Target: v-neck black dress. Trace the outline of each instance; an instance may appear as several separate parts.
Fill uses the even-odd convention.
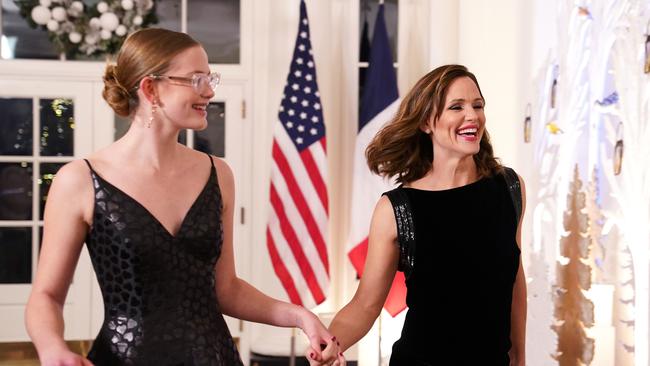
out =
[[[88,355],[88,359],[98,366],[109,365],[211,365],[220,366],[243,365],[221,312],[215,290],[215,265],[220,255],[223,239],[223,229],[221,219],[222,201],[213,162],[208,181],[186,215],[177,234],[173,235],[140,203],[98,175],[86,159],[92,178],[95,195],[93,223],[85,239],[103,296],[105,316],[101,329]]]

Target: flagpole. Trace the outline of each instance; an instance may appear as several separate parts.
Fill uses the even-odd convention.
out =
[[[290,349],[290,353],[289,366],[295,366],[296,362],[295,347],[295,336],[296,330],[295,328],[291,328],[291,336]]]
[[[376,365],[381,366],[382,364],[382,354],[381,349],[382,329],[382,312],[380,312],[378,322],[378,335],[379,333],[378,340],[378,364]]]

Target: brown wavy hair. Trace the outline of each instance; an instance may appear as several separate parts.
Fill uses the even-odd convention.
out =
[[[439,67],[430,72],[419,80],[402,101],[394,118],[377,133],[366,149],[366,158],[370,170],[376,174],[390,178],[395,177],[398,183],[406,183],[414,181],[422,177],[432,168],[433,156],[433,148],[430,136],[420,129],[432,118],[436,122],[442,113],[448,89],[454,80],[463,77],[468,77],[474,81],[482,98],[482,93],[476,77],[465,66],[452,64]],[[490,176],[502,172],[503,168],[494,154],[488,133],[486,129],[481,139],[479,152],[473,156],[480,177]]]
[[[138,104],[137,86],[142,78],[151,74],[162,74],[166,72],[170,65],[172,59],[181,52],[192,47],[199,46],[201,44],[187,34],[159,28],[149,28],[136,31],[128,37],[119,51],[115,65],[108,64],[103,78],[104,82],[103,97],[115,112],[117,114],[124,117],[130,116],[136,109]]]

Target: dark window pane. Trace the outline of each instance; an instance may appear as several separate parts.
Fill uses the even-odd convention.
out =
[[[398,0],[384,0],[384,13],[385,21],[392,53],[393,61],[397,62],[397,52],[398,8]],[[367,41],[369,46],[372,40],[375,22],[379,5],[378,1],[374,0],[361,0],[360,7],[360,23],[359,33],[361,46],[364,42],[363,37],[364,31],[363,33],[364,26],[367,26],[367,33],[368,37]],[[369,60],[363,58],[369,54],[365,52],[360,52],[360,61],[366,62]]]
[[[0,155],[32,155],[33,149],[33,103],[32,99],[0,98]]]
[[[40,177],[38,181],[40,194],[40,219],[43,219],[44,210],[47,197],[49,190],[56,173],[65,163],[42,163],[40,167]]]
[[[208,127],[204,130],[200,131],[196,131],[195,135],[194,146],[196,150],[215,155],[221,157],[225,157],[225,102],[215,102],[208,105],[207,113]]]
[[[158,19],[158,23],[154,25],[154,27],[167,29],[175,31],[181,31],[181,0],[157,0],[155,3],[155,9],[156,15]]]
[[[115,113],[114,126],[115,127],[114,134],[114,139],[115,141],[119,139],[126,134],[130,126],[130,119],[125,117],[122,117],[116,114]]]
[[[32,163],[0,163],[0,220],[32,220]]]
[[[240,0],[188,0],[188,33],[198,41],[202,43],[208,54],[210,63],[235,64],[240,62]]]
[[[40,99],[40,106],[41,125],[40,144],[40,152],[42,156],[73,156],[74,122],[74,107],[72,99],[56,98],[58,99]]]
[[[40,59],[58,59],[59,55],[54,46],[49,40],[47,31],[31,28],[23,17],[19,13],[19,8],[15,5],[14,1],[2,0],[2,32],[1,47],[2,53],[1,57],[4,59],[25,58]]]
[[[32,262],[32,229],[28,227],[23,228],[0,228],[0,283],[5,284],[26,284],[31,282]]]
[[[178,141],[180,144],[187,145],[187,130],[181,130],[179,133],[178,137]]]

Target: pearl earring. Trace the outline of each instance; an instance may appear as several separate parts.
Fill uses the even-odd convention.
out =
[[[154,118],[154,115],[157,109],[157,103],[154,101],[151,108],[151,114],[147,124],[147,128],[151,128]]]

